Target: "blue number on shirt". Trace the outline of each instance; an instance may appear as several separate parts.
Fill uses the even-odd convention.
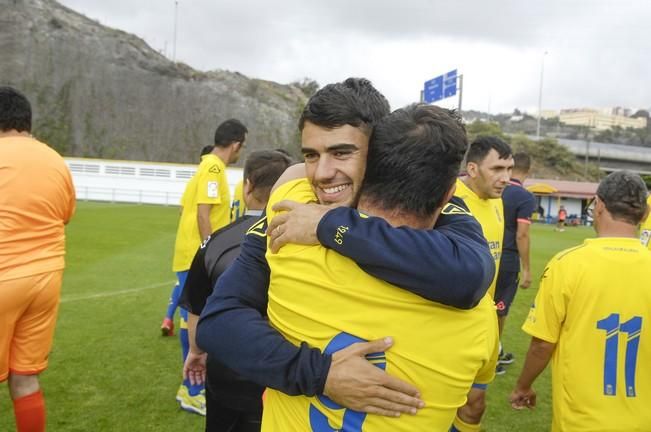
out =
[[[617,364],[618,342],[619,318],[619,314],[614,313],[597,322],[597,328],[606,331],[605,357],[604,366],[604,377],[603,381],[604,385],[604,395],[616,395]]]
[[[366,413],[356,411],[348,409],[344,410],[343,420],[341,429],[333,429],[328,422],[327,416],[320,412],[314,405],[310,404],[309,415],[310,426],[313,432],[361,432],[366,417]],[[332,354],[355,343],[366,341],[350,334],[343,332],[335,336],[326,347],[324,351],[327,354]],[[366,356],[375,366],[384,370],[386,367],[386,358],[384,353],[373,353]],[[318,396],[318,400],[331,410],[340,410],[344,408],[322,394]]]
[[[636,316],[620,325],[620,331],[628,335],[625,360],[625,371],[626,393],[628,397],[636,397],[635,386],[635,375],[637,359],[637,355],[639,346],[642,321],[642,317]]]
[[[620,325],[620,315],[617,313],[613,313],[602,320],[597,321],[597,328],[606,331],[606,339],[604,361],[604,394],[610,396],[616,396],[618,342],[619,332],[628,334],[625,359],[625,373],[626,393],[627,397],[635,397],[635,375],[640,334],[642,323],[642,318],[638,316],[634,317]]]

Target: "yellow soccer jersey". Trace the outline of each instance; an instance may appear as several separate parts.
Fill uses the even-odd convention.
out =
[[[378,432],[447,431],[452,423],[457,409],[465,403],[467,394],[473,382],[488,383],[493,379],[497,349],[497,322],[492,301],[488,295],[473,310],[461,310],[442,306],[368,275],[351,260],[321,246],[309,246],[288,244],[276,254],[266,253],[271,271],[268,311],[271,324],[296,346],[303,341],[328,353],[335,352],[355,342],[392,336],[396,344],[386,352],[369,355],[372,363],[394,376],[412,383],[419,388],[426,405],[416,416],[405,415],[395,418],[366,414],[344,409],[325,397],[288,396],[268,388],[263,415],[262,430],[266,432],[307,431],[319,432],[336,430]],[[306,178],[286,183],[273,193],[267,208],[268,219],[275,217],[270,206],[283,199],[305,202],[314,201],[315,197]],[[346,226],[339,229],[342,241],[346,241]]]
[[[553,431],[591,432],[632,431],[651,431],[651,351],[651,255],[635,238],[599,238],[586,240],[582,245],[559,253],[549,262],[542,276],[539,290],[522,330],[535,337],[557,344],[552,359]]]
[[[243,197],[243,180],[239,181],[234,188],[234,193],[232,202],[231,207],[231,212],[230,219],[232,223],[243,216],[246,210],[246,206]]]
[[[640,237],[642,244],[651,250],[651,213],[641,225],[640,232]],[[647,200],[647,204],[651,209],[651,194]]]
[[[202,241],[198,226],[197,217],[199,204],[212,204],[210,215],[211,226],[214,231],[228,224],[230,217],[230,194],[226,174],[226,165],[215,155],[209,154],[203,156],[197,172],[189,182],[183,195],[182,202],[183,207],[177,231],[173,264],[173,272],[185,271],[189,269],[193,258]]]
[[[458,179],[456,185],[456,189],[455,196],[463,199],[473,215],[481,225],[483,232],[495,261],[496,269],[499,269],[503,244],[504,230],[504,218],[503,203],[501,198],[493,199],[481,199],[462,181]],[[496,270],[494,278],[488,290],[488,292],[493,299],[494,295],[498,273]]]

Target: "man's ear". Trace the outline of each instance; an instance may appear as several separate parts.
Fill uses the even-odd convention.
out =
[[[468,162],[466,166],[466,171],[469,176],[473,178],[477,177],[478,173],[478,167],[477,163],[473,162]]]
[[[641,221],[642,222],[646,221],[649,216],[649,215],[651,212],[651,206],[649,206],[647,205],[646,209],[642,218]]]
[[[253,190],[253,186],[249,179],[244,179],[243,186],[243,197],[245,197],[251,194]]]
[[[446,194],[444,199],[444,203],[443,206],[449,202],[454,195],[454,194],[456,190],[456,180],[449,189]]]
[[[605,203],[597,196],[596,195],[595,202],[594,213],[597,214],[597,213],[601,214],[606,208]]]
[[[244,203],[241,204],[244,204],[248,209],[250,206],[251,202],[253,198],[253,195],[252,195],[254,187],[252,183],[248,179],[244,179],[242,192],[242,196]]]

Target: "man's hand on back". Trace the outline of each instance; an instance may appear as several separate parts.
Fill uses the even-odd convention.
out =
[[[393,343],[391,337],[364,343],[355,343],[344,349],[334,353],[324,388],[324,394],[337,403],[349,409],[386,416],[397,417],[402,413],[416,414],[417,410],[424,407],[424,403],[420,398],[420,394],[417,388],[386,373],[366,360],[365,355],[385,351],[391,347]]]
[[[267,232],[271,240],[270,245],[270,249],[273,253],[277,253],[282,246],[288,243],[311,245],[319,244],[317,237],[317,227],[322,218],[332,207],[315,204],[303,204],[287,200],[283,200],[274,205],[272,209],[277,212],[286,212],[275,216],[269,225]]]

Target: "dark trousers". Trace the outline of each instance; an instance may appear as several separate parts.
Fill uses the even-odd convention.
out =
[[[262,408],[261,404],[259,410],[251,411],[245,411],[235,410],[226,406],[214,397],[211,393],[208,386],[206,386],[206,432],[260,432],[261,426]]]

